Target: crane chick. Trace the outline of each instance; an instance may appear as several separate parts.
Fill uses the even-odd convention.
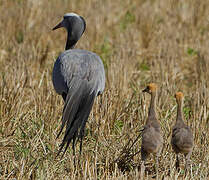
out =
[[[177,92],[175,95],[176,100],[177,104],[177,113],[176,122],[172,130],[172,134],[171,143],[173,149],[176,154],[176,168],[179,168],[179,163],[178,154],[180,153],[184,154],[185,158],[186,158],[186,162],[185,166],[186,170],[189,168],[189,164],[190,158],[192,151],[194,143],[193,140],[193,135],[191,129],[186,125],[185,124],[183,120],[184,118],[182,111],[183,109],[183,93],[181,92]]]
[[[149,154],[156,154],[156,165],[157,175],[158,173],[158,158],[161,152],[163,145],[163,139],[160,124],[156,116],[155,106],[156,102],[157,90],[157,85],[153,83],[151,83],[147,85],[146,89],[143,90],[143,92],[146,92],[150,94],[151,96],[151,100],[149,108],[148,117],[146,121],[146,123],[142,132],[142,136],[141,153],[142,164],[141,165],[141,178],[143,178],[145,170],[145,166],[144,164],[146,159],[148,158]]]

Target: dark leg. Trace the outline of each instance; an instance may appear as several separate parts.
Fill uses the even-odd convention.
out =
[[[142,161],[141,166],[141,175],[140,176],[141,180],[143,180],[145,171],[145,162],[148,156],[148,153],[145,151],[144,150],[142,147],[141,152],[141,157]]]
[[[161,154],[162,148],[163,147],[162,145],[156,155],[156,170],[157,178],[158,180],[158,176],[159,164],[159,160],[158,162],[159,158],[160,154]]]
[[[179,161],[178,154],[176,154],[176,165],[175,163],[176,169],[179,169],[180,165],[179,167]]]
[[[192,151],[191,151],[187,154],[185,154],[185,162],[186,160],[185,165],[185,172],[187,173],[189,171],[190,167],[190,156],[191,158]]]

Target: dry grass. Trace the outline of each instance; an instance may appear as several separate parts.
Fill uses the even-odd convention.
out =
[[[189,0],[185,1],[165,0],[160,1],[150,0],[108,0],[104,1],[88,0],[61,0],[40,1],[26,0],[0,0],[0,137],[0,179],[138,179],[140,164],[140,153],[130,157],[135,153],[140,152],[140,138],[129,148],[140,132],[147,115],[148,96],[143,95],[141,91],[148,82],[156,82],[160,88],[157,106],[165,141],[160,163],[159,177],[168,179],[183,178],[184,174],[183,170],[178,173],[174,171],[175,158],[170,145],[170,137],[171,129],[176,117],[176,104],[173,96],[176,91],[182,90],[186,96],[184,111],[186,123],[192,128],[195,139],[195,145],[191,159],[193,166],[192,171],[184,178],[191,179],[209,179],[209,58],[209,10],[209,1]],[[97,99],[87,125],[87,129],[83,147],[83,153],[81,157],[77,156],[80,160],[74,168],[73,162],[72,151],[68,150],[63,160],[55,158],[61,139],[55,140],[60,126],[63,103],[61,98],[54,91],[51,80],[52,67],[57,56],[64,49],[66,34],[63,30],[52,32],[51,28],[59,21],[65,12],[77,12],[87,20],[87,30],[77,45],[77,48],[86,49],[96,52],[101,56],[105,64],[107,81],[105,91],[101,97]],[[155,176],[155,172],[152,158],[150,158],[146,166],[150,178]]]

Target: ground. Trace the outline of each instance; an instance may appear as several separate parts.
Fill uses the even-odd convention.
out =
[[[49,0],[0,0],[0,7],[0,148],[0,179],[139,179],[141,158],[140,153],[141,138],[140,131],[146,121],[150,97],[141,92],[149,82],[153,82],[158,85],[157,112],[164,136],[164,144],[159,163],[159,179],[209,179],[209,57],[209,1],[189,0],[185,1],[165,0],[158,1],[154,0],[88,0]],[[63,104],[62,98],[55,93],[51,79],[53,65],[60,52],[64,51],[66,36],[65,30],[52,31],[51,29],[61,20],[63,15],[68,12],[73,12],[77,13],[85,18],[87,25],[86,31],[75,48],[85,49],[95,52],[101,57],[105,66],[106,76],[106,87],[103,95],[97,98],[87,124],[83,147],[83,152],[80,157],[77,146],[75,165],[71,148],[68,150],[63,159],[56,157],[63,135],[59,139],[55,139],[60,127]],[[176,118],[176,105],[174,93],[181,90],[185,96],[184,111],[185,121],[192,129],[195,144],[191,159],[192,168],[188,175],[184,173],[183,164],[183,157],[180,172],[175,171],[175,155],[170,146],[171,130]],[[150,157],[146,165],[146,173],[150,179],[156,177],[154,158]]]

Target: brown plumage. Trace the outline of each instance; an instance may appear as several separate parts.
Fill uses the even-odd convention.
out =
[[[142,163],[141,168],[141,178],[143,178],[145,170],[145,164],[144,166],[145,161],[149,155],[151,153],[156,155],[156,168],[158,172],[158,158],[161,152],[163,144],[163,139],[160,124],[161,123],[157,120],[155,110],[155,101],[157,93],[157,88],[156,84],[152,83],[150,84],[148,84],[147,88],[142,91],[151,94],[151,100],[148,115],[148,117],[142,133],[142,137],[141,154]]]
[[[180,153],[184,154],[185,158],[186,158],[186,162],[185,166],[186,170],[189,168],[189,164],[190,158],[192,151],[194,142],[193,141],[193,137],[191,129],[186,125],[185,126],[184,120],[183,122],[184,117],[182,113],[183,105],[183,93],[181,92],[177,92],[175,95],[176,101],[178,106],[177,109],[177,115],[176,122],[172,130],[172,134],[171,143],[173,149],[176,154],[176,168],[180,167],[179,166],[179,162],[178,155]]]

